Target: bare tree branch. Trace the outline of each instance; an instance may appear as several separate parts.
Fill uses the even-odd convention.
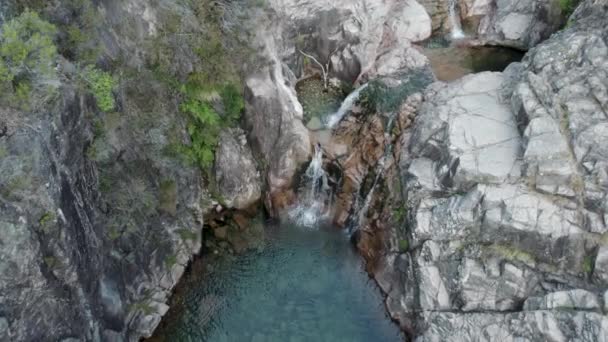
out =
[[[327,89],[328,85],[328,76],[329,62],[326,67],[322,64],[313,56],[304,52],[301,50],[299,50],[300,53],[306,57],[307,57],[313,60],[320,68],[322,72],[324,84],[324,89]]]

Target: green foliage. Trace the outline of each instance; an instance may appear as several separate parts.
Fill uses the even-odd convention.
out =
[[[191,143],[184,145],[179,138],[175,137],[165,151],[200,167],[208,178],[213,161],[219,134],[223,128],[232,126],[237,122],[244,107],[244,103],[240,87],[241,81],[239,75],[240,68],[245,64],[237,61],[250,58],[251,54],[244,51],[243,44],[230,48],[229,42],[237,39],[222,29],[223,6],[214,6],[213,0],[186,1],[200,24],[195,30],[191,25],[184,25],[178,13],[165,13],[166,25],[158,29],[163,33],[150,41],[153,56],[149,62],[157,79],[162,80],[181,95],[180,110],[186,115],[188,132]],[[175,49],[176,43],[189,45],[198,58],[199,63],[193,63],[194,71],[188,75],[184,83],[184,75],[180,75],[174,63],[177,63]],[[180,130],[176,129],[176,135]]]
[[[594,262],[593,257],[589,255],[584,257],[582,267],[583,272],[584,272],[587,274],[591,274],[593,271]]]
[[[60,262],[55,257],[51,256],[47,256],[42,259],[47,267],[52,269],[60,266]]]
[[[32,182],[32,178],[29,176],[24,174],[20,174],[8,179],[4,186],[0,186],[0,194],[3,196],[13,200],[17,200],[21,197],[21,193],[27,190]]]
[[[220,119],[218,115],[209,104],[198,100],[194,100],[190,99],[183,103],[180,108],[189,115],[189,122],[187,126],[187,130],[191,139],[191,144],[188,146],[183,146],[181,150],[182,154],[186,157],[189,162],[199,165],[204,170],[212,166],[214,159],[214,150],[216,146],[220,127],[219,123]]]
[[[63,29],[67,34],[66,41],[64,45],[65,53],[77,61],[86,64],[93,64],[96,62],[101,50],[97,40],[93,38],[95,34],[95,29],[100,23],[100,17],[95,8],[91,0],[69,0],[70,3],[66,5],[70,11],[76,14],[75,20]]]
[[[122,234],[122,233],[118,228],[114,226],[110,226],[107,234],[109,239],[113,241],[119,238]]]
[[[56,31],[55,26],[41,19],[37,13],[27,10],[19,16],[3,24],[0,33],[0,86],[4,100],[10,105],[16,105],[21,108],[29,97],[32,90],[32,84],[37,77],[44,77],[51,78],[55,76],[54,64],[57,54],[57,49],[53,41]]]
[[[580,0],[559,0],[559,6],[561,10],[564,17],[569,17],[574,11],[580,2]]]
[[[226,84],[223,88],[221,92],[221,96],[222,100],[224,106],[225,114],[229,121],[234,122],[238,120],[244,108],[244,100],[242,95],[235,85],[231,84]]]
[[[52,225],[55,220],[55,215],[51,212],[45,212],[41,217],[39,220],[39,224],[41,228],[46,229]]]
[[[409,241],[406,239],[400,239],[399,242],[399,251],[403,253],[407,252],[409,249]]]
[[[521,262],[525,264],[533,264],[536,262],[536,258],[528,252],[520,249],[514,246],[506,245],[502,245],[496,244],[490,246],[489,250],[495,254],[499,255],[505,259],[511,261],[517,261]]]
[[[398,206],[400,207],[394,208],[393,212],[396,222],[401,222],[405,219],[407,214],[407,210],[406,207]]]
[[[113,92],[117,86],[117,82],[111,74],[89,66],[84,69],[82,75],[89,89],[93,94],[97,102],[98,107],[105,112],[111,112],[115,107],[115,102]]]
[[[427,72],[421,71],[410,74],[403,78],[399,86],[388,86],[381,81],[372,81],[367,88],[362,91],[360,103],[371,112],[392,112],[398,109],[404,100],[410,95],[424,88],[433,81],[433,76]]]
[[[197,234],[185,228],[181,228],[176,231],[180,237],[183,241],[195,241],[197,238]]]
[[[156,312],[156,310],[151,305],[149,301],[147,300],[144,300],[134,303],[129,306],[129,311],[132,312],[139,311],[143,312],[144,315],[150,315]]]
[[[191,140],[190,145],[178,147],[178,152],[185,157],[187,161],[196,164],[204,171],[209,172],[214,160],[214,152],[217,145],[219,134],[222,128],[233,126],[240,116],[244,103],[242,96],[235,86],[231,84],[226,84],[219,89],[225,112],[222,118],[213,107],[212,102],[215,97],[212,93],[218,93],[206,83],[200,83],[199,75],[193,75],[182,88],[184,99],[179,109],[188,115],[187,130]]]
[[[165,263],[168,268],[172,268],[176,263],[177,265],[177,256],[173,255],[168,255],[165,259]]]

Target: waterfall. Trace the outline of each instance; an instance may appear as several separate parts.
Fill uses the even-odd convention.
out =
[[[314,227],[319,221],[327,218],[331,207],[332,196],[332,192],[328,182],[328,176],[323,168],[322,149],[317,143],[313,157],[303,176],[302,184],[298,192],[298,204],[289,213],[289,217],[299,225],[306,227]]]
[[[337,124],[352,107],[359,98],[360,94],[369,84],[366,83],[355,90],[350,94],[345,99],[338,110],[327,118],[325,124],[326,127],[331,128]]]
[[[455,40],[462,39],[466,36],[462,29],[461,25],[459,12],[457,8],[457,0],[449,0],[448,7],[449,5],[449,16],[451,27],[451,38]]]

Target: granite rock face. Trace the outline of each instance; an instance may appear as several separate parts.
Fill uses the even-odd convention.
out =
[[[608,335],[608,320],[605,315],[606,271],[606,221],[608,184],[604,181],[607,161],[605,124],[608,117],[607,30],[604,23],[608,10],[605,2],[588,1],[581,5],[574,14],[570,26],[528,52],[522,63],[511,64],[504,72],[474,74],[448,84],[437,82],[425,90],[410,132],[402,136],[395,157],[399,176],[387,175],[385,197],[392,209],[367,216],[380,218],[367,226],[384,247],[376,248],[371,269],[381,287],[387,294],[387,309],[415,341],[485,341],[500,340],[605,341]],[[402,185],[395,191],[395,183]]]
[[[261,181],[259,172],[254,158],[243,130],[239,128],[225,130],[220,134],[218,146],[215,158],[215,174],[218,190],[222,195],[225,205],[231,208],[242,209],[246,209],[257,202],[261,197]]]
[[[296,97],[295,85],[299,78],[321,71],[310,60],[306,64],[304,54],[311,55],[328,70],[330,76],[351,83],[357,81],[362,83],[370,79],[406,73],[417,69],[428,68],[428,60],[414,48],[411,43],[427,39],[431,33],[431,21],[424,8],[414,0],[377,2],[368,0],[346,1],[272,1],[267,2],[270,17],[258,22],[255,41],[267,61],[266,65],[248,76],[246,82],[246,126],[255,154],[265,161],[264,173],[268,189],[265,199],[266,207],[272,216],[279,216],[282,210],[295,203],[294,180],[301,166],[311,159],[312,145],[308,130],[302,123],[303,115],[301,106]]]
[[[203,184],[200,170],[166,155],[165,150],[171,139],[188,141],[186,123],[170,90],[143,66],[144,42],[153,36],[161,22],[156,16],[159,9],[144,1],[127,1],[99,1],[94,9],[104,27],[99,34],[102,61],[112,61],[120,54],[127,62],[124,70],[138,70],[137,77],[121,78],[122,94],[116,94],[117,112],[103,113],[98,109],[93,98],[77,84],[76,67],[63,59],[59,60],[58,73],[62,76],[50,81],[58,86],[57,98],[39,111],[22,111],[0,107],[0,341],[137,341],[143,336],[150,336],[168,307],[166,301],[192,256],[200,250],[201,243]],[[49,3],[47,17],[64,22],[72,19],[59,2]],[[195,16],[182,7],[185,22],[192,22]],[[188,60],[187,53],[175,53]]]
[[[472,31],[483,44],[509,46],[526,50],[546,39],[563,25],[567,19],[561,7],[554,1],[523,1],[463,0],[459,2],[460,15],[465,27]]]

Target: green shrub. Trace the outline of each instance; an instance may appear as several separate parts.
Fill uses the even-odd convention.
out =
[[[506,260],[513,261],[518,261],[527,264],[532,264],[536,263],[536,257],[532,254],[519,248],[515,246],[499,244],[495,244],[488,247],[490,252],[496,255],[500,256]]]
[[[45,212],[41,217],[39,220],[39,224],[42,226],[45,226],[49,224],[55,220],[55,217],[53,213],[51,212]]]
[[[559,0],[559,6],[561,10],[564,17],[569,17],[574,11],[580,2],[580,0]]]
[[[177,256],[173,255],[168,255],[165,259],[165,266],[166,264],[167,268],[172,268],[176,263],[177,265]]]
[[[400,239],[399,242],[399,251],[403,253],[407,252],[409,249],[409,241],[406,239]]]
[[[91,91],[97,102],[98,108],[105,112],[109,112],[113,110],[115,106],[115,102],[113,92],[117,85],[115,78],[111,74],[89,66],[84,69],[82,75],[90,91]]]
[[[21,108],[24,100],[28,99],[32,90],[32,85],[36,78],[42,77],[53,78],[57,74],[53,66],[57,56],[57,49],[53,41],[56,31],[55,26],[41,19],[37,13],[27,10],[19,16],[3,24],[0,33],[0,83],[4,98],[10,106],[16,104]]]
[[[209,181],[219,134],[223,128],[230,127],[236,123],[244,107],[244,103],[240,87],[241,82],[239,71],[245,63],[238,62],[252,57],[250,51],[245,51],[244,44],[239,44],[231,47],[230,43],[236,41],[236,36],[222,29],[224,13],[221,6],[215,6],[212,0],[187,1],[200,24],[200,28],[191,34],[182,33],[192,31],[192,27],[185,25],[180,19],[179,13],[166,13],[167,18],[165,26],[158,28],[164,33],[150,41],[151,60],[149,62],[156,78],[163,80],[165,84],[181,95],[179,110],[186,115],[188,133],[190,137],[190,144],[183,144],[179,138],[172,139],[165,151],[168,155],[176,156],[200,167]],[[173,64],[178,62],[174,53],[176,42],[189,44],[201,63],[194,63],[194,70],[183,83],[184,75],[180,75]]]
[[[220,117],[208,103],[194,99],[188,99],[180,106],[181,110],[189,115],[189,122],[187,126],[187,130],[191,139],[191,145],[183,147],[182,152],[190,162],[197,164],[203,169],[207,169],[212,165],[214,158],[214,150],[217,144],[220,127]]]
[[[585,256],[583,260],[582,268],[583,272],[587,274],[591,274],[593,271],[593,266],[594,261],[592,256]]]
[[[197,239],[197,234],[185,228],[181,228],[176,231],[180,237],[183,241],[189,241],[187,240],[194,241]]]
[[[239,119],[242,112],[244,108],[244,102],[243,97],[240,91],[233,84],[229,84],[224,86],[221,92],[221,96],[226,114],[228,120],[233,122]]]
[[[218,137],[222,128],[233,126],[239,118],[244,105],[242,95],[234,85],[229,83],[221,86],[216,86],[204,82],[204,77],[199,74],[193,74],[181,88],[183,99],[179,109],[188,116],[187,130],[191,140],[190,145],[176,147],[178,151],[187,161],[197,165],[208,174],[214,161],[214,152],[218,142]],[[212,102],[216,99],[218,92],[223,104],[225,112],[223,117],[213,108]]]

